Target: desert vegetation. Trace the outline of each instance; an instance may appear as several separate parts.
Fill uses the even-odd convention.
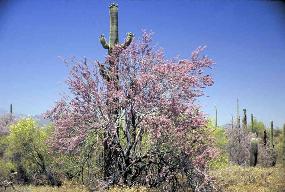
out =
[[[118,31],[117,5],[110,5],[110,39],[108,43],[104,36],[100,36],[100,42],[107,51],[104,61],[72,58],[64,60],[70,68],[66,84],[69,91],[66,96],[60,98],[51,109],[47,109],[45,116],[51,123],[41,125],[31,117],[19,118],[15,116],[11,104],[10,112],[0,116],[0,191],[51,191],[68,192],[107,191],[112,192],[151,191],[188,191],[192,192],[239,191],[257,191],[280,192],[285,191],[285,126],[281,129],[277,129],[272,121],[269,128],[251,114],[249,119],[245,108],[240,118],[239,105],[237,103],[237,116],[228,124],[222,127],[217,124],[218,112],[214,120],[204,114],[198,102],[199,98],[204,96],[204,90],[214,84],[210,71],[215,62],[203,53],[206,47],[199,47],[187,58],[167,58],[163,50],[153,44],[153,33],[144,31],[141,36],[128,33],[124,42],[119,44]]]

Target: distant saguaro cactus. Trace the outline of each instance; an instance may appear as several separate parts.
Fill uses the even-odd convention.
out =
[[[257,162],[258,152],[258,139],[254,138],[251,139],[250,152],[250,166],[256,166]]]
[[[267,144],[267,133],[265,129],[264,131],[264,134],[263,141],[265,147]]]
[[[10,105],[10,114],[14,113],[13,112],[13,107],[11,103]]]
[[[244,130],[247,130],[247,118],[246,109],[243,109],[243,116],[242,125]]]
[[[13,117],[13,107],[11,103],[10,105],[10,121],[12,121]]]
[[[254,130],[254,117],[252,113],[251,116],[251,132],[253,133],[257,132]]]
[[[237,97],[237,127],[240,128],[240,121],[239,108],[239,100]]]
[[[273,142],[274,135],[273,128],[274,130],[273,125],[273,121],[271,121],[270,134],[270,141],[273,149],[274,147],[274,140]]]

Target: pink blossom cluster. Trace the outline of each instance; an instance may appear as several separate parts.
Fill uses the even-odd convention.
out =
[[[90,132],[106,133],[102,139],[112,140],[117,139],[116,143],[120,143],[120,138],[125,138],[128,144],[120,146],[125,154],[131,150],[135,151],[144,134],[150,135],[151,143],[155,143],[162,139],[168,139],[171,144],[186,153],[197,157],[197,163],[212,156],[214,152],[204,144],[204,128],[206,124],[206,119],[196,103],[197,98],[203,95],[203,89],[213,84],[212,77],[204,72],[213,65],[213,61],[206,56],[199,56],[205,47],[200,47],[191,54],[190,58],[182,59],[177,58],[166,59],[163,51],[152,46],[152,34],[144,32],[141,40],[134,41],[126,50],[119,46],[114,47],[111,54],[107,56],[105,62],[101,63],[97,61],[89,64],[85,61],[74,61],[67,84],[71,94],[57,103],[55,107],[46,114],[53,120],[55,127],[51,143],[55,150],[67,152],[76,152],[84,142]]]

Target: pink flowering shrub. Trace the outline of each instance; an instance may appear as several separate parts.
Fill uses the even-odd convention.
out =
[[[235,125],[233,128],[226,128],[226,132],[228,140],[228,146],[229,160],[233,163],[240,165],[249,165],[250,159],[250,151],[251,139],[254,138],[254,135],[246,130]]]
[[[216,153],[214,149],[210,144],[211,140],[206,127],[207,122],[199,107],[195,102],[203,93],[204,88],[213,84],[211,76],[205,74],[205,70],[212,66],[213,61],[205,56],[199,56],[204,48],[200,47],[192,53],[192,57],[185,59],[166,59],[162,50],[153,47],[151,41],[151,34],[144,33],[141,40],[133,42],[126,50],[118,45],[113,48],[111,54],[107,56],[104,63],[96,62],[88,64],[86,60],[82,61],[71,60],[73,64],[67,84],[71,92],[70,97],[66,97],[59,101],[53,109],[48,112],[48,117],[53,120],[55,127],[50,143],[55,151],[73,154],[84,154],[83,150],[88,146],[89,151],[87,159],[99,153],[103,154],[103,160],[101,155],[94,161],[100,161],[103,174],[101,176],[107,184],[137,185],[145,185],[151,187],[162,188],[166,191],[175,190],[182,187],[190,188],[194,191],[214,191],[211,179],[206,173],[208,161],[214,157]]]

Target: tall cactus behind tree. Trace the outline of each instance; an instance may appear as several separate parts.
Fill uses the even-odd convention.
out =
[[[237,127],[240,128],[240,121],[239,108],[239,100],[237,97]]]
[[[10,121],[14,120],[13,119],[13,107],[11,103],[10,105]]]
[[[252,113],[251,116],[251,132],[254,133],[255,132],[254,127],[254,117]]]
[[[110,20],[110,30],[109,43],[107,43],[105,38],[103,34],[99,38],[103,48],[108,49],[108,54],[110,55],[112,54],[112,50],[114,46],[119,44],[118,25],[118,5],[117,5],[113,3],[109,6]],[[113,82],[117,89],[119,89],[119,83],[118,68],[115,63],[110,61],[108,66],[104,66],[107,64],[102,64],[98,62],[100,73],[103,78],[108,82]],[[104,178],[108,178],[111,174],[111,172],[110,168],[113,162],[112,161],[112,150],[108,145],[107,140],[105,140],[103,144],[104,150],[103,148],[104,160]],[[133,37],[133,33],[127,33],[127,36],[124,43],[120,45],[124,49],[128,47],[132,41]],[[114,109],[113,114],[117,117],[119,114],[119,109]],[[116,75],[110,76],[112,68],[114,69]],[[109,134],[106,130],[104,133],[105,136]],[[117,129],[119,129],[118,126]]]
[[[247,129],[247,118],[246,109],[243,109],[243,114],[244,112],[243,116],[242,125],[244,130],[246,131]]]
[[[265,128],[264,133],[263,141],[265,147],[267,144],[267,133]]]
[[[10,105],[10,113],[12,116],[13,112],[13,107],[11,103]]]
[[[274,136],[273,133],[274,135],[273,128],[273,121],[271,121],[270,132],[270,141],[273,149],[274,147],[274,141],[273,140]]]

